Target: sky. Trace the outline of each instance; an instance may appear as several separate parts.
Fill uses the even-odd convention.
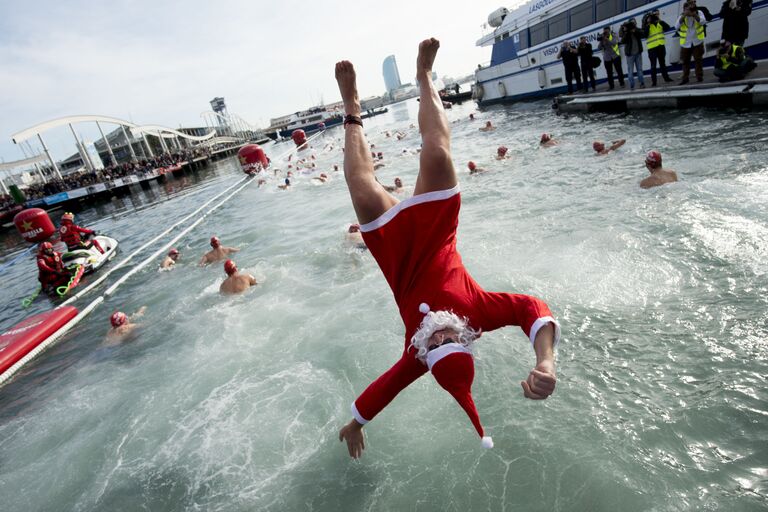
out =
[[[333,75],[335,61],[347,58],[355,64],[361,98],[385,93],[381,64],[386,56],[395,54],[402,81],[413,81],[418,42],[427,37],[436,37],[442,42],[434,70],[441,76],[463,76],[490,60],[491,47],[475,47],[489,14],[503,4],[496,0],[476,0],[469,2],[390,0],[383,2],[331,0],[303,1],[145,1],[115,0],[109,1],[33,1],[0,3],[0,158],[8,162],[25,157],[11,141],[11,135],[38,123],[63,116],[92,114],[121,118],[140,124],[157,124],[172,127],[206,125],[199,114],[210,109],[209,100],[223,95],[229,110],[257,126],[266,127],[270,118],[341,99]],[[57,160],[76,152],[74,142],[67,126],[43,134]],[[76,124],[76,131],[89,140],[99,136],[94,124]]]

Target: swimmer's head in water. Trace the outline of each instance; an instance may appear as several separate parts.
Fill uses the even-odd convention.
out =
[[[285,178],[285,182],[284,182],[286,186],[290,186],[291,182],[290,184],[290,180],[289,178]]]
[[[599,153],[605,150],[605,146],[602,142],[596,141],[594,141],[592,146],[594,151],[598,152]]]
[[[74,214],[70,212],[67,212],[62,215],[61,223],[69,223],[74,221]]]
[[[213,236],[212,238],[211,236],[210,243],[211,247],[215,249],[221,246],[220,241],[217,236]]]
[[[383,152],[378,152],[377,154],[377,158],[379,159],[383,159]]]
[[[651,168],[656,168],[661,167],[662,163],[662,157],[661,153],[655,150],[652,150],[647,153],[645,160],[646,165]]]
[[[470,171],[474,171],[476,169],[476,165],[473,161],[469,161],[468,163],[468,167]]]
[[[551,140],[551,135],[547,133],[543,133],[541,136],[540,143],[545,143]]]
[[[475,119],[474,114],[475,113],[470,113],[469,115],[469,119],[472,120],[474,120]]]
[[[402,188],[403,185],[400,177],[396,177],[394,180],[395,187]]]
[[[497,148],[497,152],[498,156],[505,156],[508,150],[508,148],[504,146],[500,146]]]
[[[113,328],[119,327],[125,324],[128,319],[126,314],[118,311],[113,313],[110,318],[110,322]]]
[[[350,225],[348,229],[348,233],[353,233],[360,232],[360,225],[356,223],[354,223]]]
[[[225,261],[224,267],[225,273],[229,276],[230,276],[237,272],[237,268],[235,263],[230,259],[229,259]]]
[[[169,251],[168,256],[170,257],[174,260],[178,259],[179,255],[179,251],[175,248],[173,248]]]
[[[492,128],[492,124],[490,120],[488,121],[487,121],[485,126],[490,128],[491,126]]]

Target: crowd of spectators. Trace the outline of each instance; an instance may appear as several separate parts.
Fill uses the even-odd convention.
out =
[[[94,171],[82,170],[67,174],[61,179],[52,175],[52,170],[48,171],[47,183],[34,184],[22,189],[27,200],[37,199],[66,191],[98,184],[133,175],[142,178],[153,175],[156,169],[167,167],[196,158],[210,155],[210,148],[192,148],[166,153],[147,159],[143,159],[116,165],[109,165],[103,169]],[[3,195],[0,204],[0,211],[6,211],[12,209],[16,204],[11,196]]]
[[[643,39],[651,66],[652,87],[657,85],[657,67],[665,82],[671,82],[666,66],[665,33],[673,27],[660,19],[660,12],[654,9],[643,17],[641,26],[632,18],[621,24],[618,35],[607,25],[596,38],[610,89],[614,89],[614,71],[617,76],[620,87],[624,87],[624,70],[619,45],[625,46],[626,72],[631,89],[635,88],[635,75],[641,88],[645,87],[643,72]],[[725,0],[719,14],[723,20],[720,48],[715,63],[714,75],[722,82],[742,79],[755,68],[754,62],[747,54],[743,45],[748,36],[749,24],[748,18],[752,10],[752,0]],[[675,36],[679,38],[682,73],[679,85],[689,84],[689,74],[692,60],[695,70],[695,78],[700,83],[704,79],[702,66],[707,25],[714,17],[707,8],[696,4],[696,0],[688,0],[683,6],[683,11],[675,21]],[[588,93],[590,83],[594,92],[593,69],[600,65],[600,59],[592,57],[592,47],[585,36],[579,41],[563,41],[557,58],[562,60],[569,95],[578,89]]]

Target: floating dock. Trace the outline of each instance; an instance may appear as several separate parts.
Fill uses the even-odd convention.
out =
[[[627,78],[623,89],[616,82],[616,90],[610,91],[603,85],[599,86],[597,92],[560,95],[554,99],[553,108],[562,113],[579,112],[625,112],[646,109],[705,107],[726,108],[768,108],[768,72],[764,61],[745,80],[720,83],[712,75],[710,70],[705,70],[705,81],[697,83],[692,69],[690,78],[692,82],[683,86],[679,85],[679,72],[672,74],[673,82],[667,83],[659,76],[659,85],[655,87],[650,86],[650,77],[645,76],[646,87],[641,89],[637,83],[634,90],[630,90]]]

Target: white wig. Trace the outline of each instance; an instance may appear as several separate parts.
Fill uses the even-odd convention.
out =
[[[411,346],[417,350],[416,358],[417,357],[424,362],[428,351],[428,342],[432,335],[437,331],[445,329],[449,329],[458,333],[458,338],[456,341],[465,347],[471,349],[474,340],[480,336],[480,331],[477,331],[468,326],[467,319],[448,311],[429,311],[424,317],[419,327],[411,339]]]

